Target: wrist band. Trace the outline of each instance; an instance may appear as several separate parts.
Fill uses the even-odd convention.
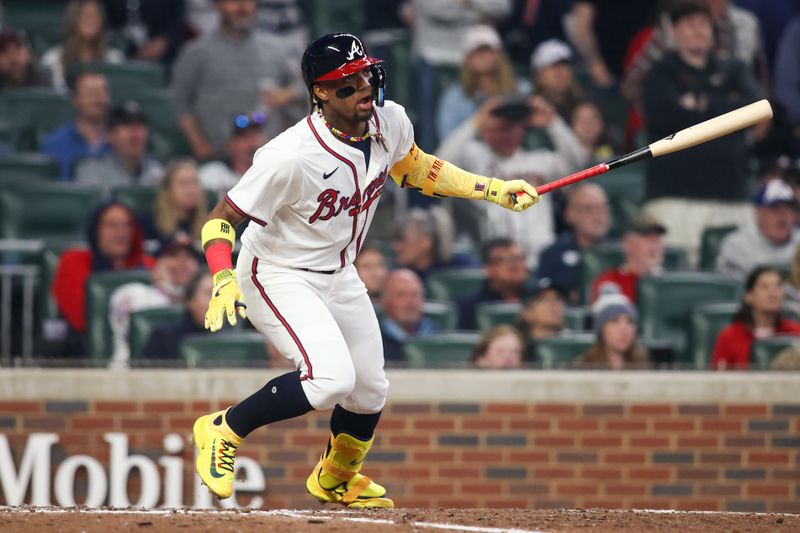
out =
[[[201,233],[201,239],[204,249],[207,243],[215,239],[222,239],[228,241],[232,249],[235,243],[235,230],[227,220],[217,218],[207,221],[202,228]]]

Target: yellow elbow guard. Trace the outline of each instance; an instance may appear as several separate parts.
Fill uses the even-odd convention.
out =
[[[205,248],[206,244],[211,241],[217,239],[221,239],[229,241],[232,248],[235,243],[235,230],[227,220],[217,218],[207,221],[202,228],[201,235],[202,246]]]
[[[400,186],[418,189],[427,196],[440,196],[482,199],[486,198],[487,188],[490,182],[490,178],[474,174],[461,169],[450,163],[425,153],[413,144],[408,154],[393,166],[390,172],[393,178]]]

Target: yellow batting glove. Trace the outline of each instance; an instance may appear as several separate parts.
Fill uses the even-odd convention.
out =
[[[486,189],[486,200],[496,203],[504,208],[519,212],[523,211],[537,203],[539,200],[539,195],[535,188],[526,181],[521,179],[506,181],[496,178],[491,178]]]
[[[224,324],[224,315],[233,327],[237,322],[236,313],[242,318],[246,318],[246,306],[243,302],[243,296],[237,282],[235,272],[230,269],[224,269],[213,276],[214,286],[208,309],[205,316],[205,328],[213,332],[220,330]]]

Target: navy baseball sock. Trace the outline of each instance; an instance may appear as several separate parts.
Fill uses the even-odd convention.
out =
[[[313,410],[302,388],[300,379],[300,370],[282,375],[271,380],[261,389],[228,410],[225,417],[229,427],[239,436],[243,438],[257,428],[274,422],[296,417]]]
[[[367,441],[371,439],[373,435],[380,418],[381,412],[370,414],[360,414],[354,413],[345,409],[339,405],[336,405],[333,410],[330,421],[330,425],[331,431],[334,437],[341,433],[346,433],[360,440]]]

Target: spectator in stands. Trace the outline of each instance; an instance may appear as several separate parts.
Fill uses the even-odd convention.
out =
[[[463,59],[462,38],[466,29],[477,24],[486,23],[493,25],[495,21],[503,20],[511,11],[512,0],[472,0],[468,3],[461,0],[441,0],[436,2],[414,1],[412,10],[413,20],[411,24],[415,58],[413,66],[414,93],[418,116],[423,117],[435,117],[438,72],[456,68]],[[430,120],[419,120],[414,130],[421,148],[431,150],[437,143],[434,125]]]
[[[621,89],[624,96],[634,104],[639,105],[643,81],[651,70],[654,63],[659,61],[671,50],[675,48],[671,17],[672,10],[679,12],[692,8],[692,4],[708,7],[716,37],[713,49],[714,55],[723,59],[734,58],[744,63],[764,89],[767,84],[767,64],[762,43],[762,36],[757,18],[748,10],[742,8],[727,0],[672,0],[662,2],[658,15],[653,27],[641,32],[629,47]]]
[[[785,29],[778,48],[775,67],[775,97],[786,109],[788,119],[795,126],[800,125],[800,60],[798,60],[798,52],[800,48],[800,16],[796,16]]]
[[[207,269],[203,268],[197,271],[187,285],[183,299],[184,306],[186,310],[183,317],[177,321],[163,324],[155,327],[141,353],[141,359],[158,360],[171,360],[180,358],[180,345],[183,339],[190,335],[210,334],[204,327],[205,314],[207,309],[209,295],[213,289],[213,282]]]
[[[146,115],[135,101],[128,101],[110,110],[108,118],[108,141],[111,146],[111,152],[105,155],[87,158],[77,164],[75,175],[76,182],[102,189],[108,195],[114,187],[133,186],[155,186],[159,184],[164,174],[164,168],[155,158],[146,154],[149,133]]]
[[[796,229],[798,204],[792,189],[784,180],[773,179],[762,185],[754,198],[755,212],[755,223],[745,225],[726,236],[720,246],[720,250],[716,260],[716,270],[735,278],[742,279],[758,265],[789,266],[800,240],[800,229]]]
[[[84,333],[86,329],[85,288],[88,278],[93,274],[101,272],[151,268],[154,263],[153,258],[143,253],[143,244],[142,233],[135,216],[128,207],[113,201],[100,206],[92,215],[88,224],[88,241],[91,249],[67,249],[61,256],[54,278],[51,292],[61,314],[68,324],[72,341]]]
[[[643,99],[648,139],[660,139],[687,127],[757,100],[760,95],[754,79],[742,62],[713,57],[713,30],[710,12],[702,3],[683,3],[672,11],[672,25],[676,49],[654,65],[644,82]],[[682,248],[693,258],[699,248],[703,227],[736,224],[747,216],[749,210],[741,201],[747,196],[749,160],[744,130],[702,145],[677,157],[660,160],[655,164],[648,162],[647,183],[647,210],[667,225],[669,243]]]
[[[557,39],[551,39],[538,45],[531,57],[530,62],[531,72],[534,94],[539,95],[552,104],[565,120],[569,120],[577,104],[584,99],[584,93],[574,76],[571,63],[572,57],[572,52],[567,44]]]
[[[486,101],[472,120],[467,121],[447,138],[437,151],[437,155],[471,172],[497,176],[503,179],[525,179],[534,185],[566,175],[579,169],[586,163],[587,155],[572,131],[551,105],[540,97],[534,96],[524,101],[495,98]],[[544,195],[535,209],[522,213],[499,214],[476,205],[462,206],[466,209],[472,209],[472,218],[480,221],[478,241],[500,236],[510,238],[519,243],[525,252],[528,268],[535,269],[541,251],[555,240],[554,213],[552,195]],[[527,128],[540,128],[545,130],[555,147],[554,151],[545,149],[525,150],[522,145]]]
[[[477,25],[467,30],[464,34],[462,48],[464,56],[460,66],[460,79],[446,88],[439,100],[436,117],[437,133],[439,139],[443,139],[475,113],[480,103],[488,97],[494,96],[511,95],[517,93],[517,83],[510,61],[503,51],[501,40],[495,29],[487,25]]]
[[[769,266],[759,266],[749,273],[745,281],[745,292],[741,304],[730,325],[723,329],[718,336],[713,352],[711,369],[744,369],[750,367],[752,347],[756,339],[761,339],[776,335],[800,335],[800,323],[786,319],[783,315],[783,294],[781,288],[782,282],[780,272]]]
[[[476,313],[477,304],[489,302],[501,302],[516,303],[524,300],[531,294],[525,284],[529,274],[525,264],[525,257],[521,247],[511,239],[499,237],[492,239],[482,246],[482,259],[486,278],[480,290],[473,294],[466,295],[458,300],[459,314],[459,329],[466,330],[477,330]]]
[[[506,49],[514,65],[525,66],[529,61],[532,53],[539,43],[551,39],[566,40],[563,20],[570,11],[574,0],[549,0],[544,2],[540,1],[514,1],[511,15],[505,19],[499,29]]]
[[[553,337],[565,331],[565,316],[564,316],[566,296],[561,288],[540,280],[533,295],[527,300],[520,314],[516,325],[525,339],[526,345],[526,361],[536,361],[536,341]]]
[[[435,206],[427,210],[417,208],[411,209],[404,218],[397,225],[397,233],[392,243],[396,256],[396,266],[412,270],[420,279],[425,280],[428,273],[442,269],[477,266],[477,262],[470,256],[453,252],[454,230],[453,221],[446,209],[439,206]]]
[[[605,287],[603,293],[592,306],[593,321],[596,339],[593,345],[572,363],[572,368],[621,370],[626,369],[642,369],[651,367],[649,353],[637,341],[637,323],[638,317],[636,309],[628,298],[617,291],[615,287]]]
[[[485,333],[473,351],[470,361],[474,367],[485,369],[506,369],[521,368],[523,361],[523,351],[525,343],[520,333],[512,326],[503,324],[495,327]]]
[[[609,161],[616,154],[615,144],[607,130],[605,122],[600,107],[592,101],[584,100],[575,106],[570,117],[570,125],[580,144],[590,156],[589,163]]]
[[[75,166],[81,158],[106,155],[112,151],[108,140],[106,124],[110,98],[107,81],[104,75],[87,69],[79,71],[67,77],[71,101],[75,111],[74,118],[61,127],[50,133],[42,142],[40,151],[59,162],[62,180],[69,180],[74,176]]]
[[[637,299],[637,283],[640,277],[656,275],[660,273],[663,267],[664,255],[664,236],[666,229],[657,219],[645,213],[641,214],[632,221],[623,238],[623,245],[625,260],[623,264],[618,267],[610,269],[602,273],[594,280],[592,288],[592,301],[596,300],[604,284],[611,283],[616,285],[621,293],[636,304]]]
[[[168,165],[163,178],[160,182],[156,199],[153,219],[143,221],[146,237],[153,239],[164,239],[179,231],[185,233],[195,240],[200,239],[200,232],[208,211],[206,195],[200,185],[196,163],[190,159],[181,159],[172,162]]]
[[[126,367],[131,354],[128,342],[129,321],[132,313],[145,309],[174,305],[183,302],[185,289],[199,268],[197,256],[190,238],[186,234],[179,233],[162,242],[157,253],[155,263],[151,271],[151,284],[129,283],[116,289],[110,298],[110,315],[109,320],[113,334],[113,352],[111,360],[111,366]]]
[[[200,181],[204,189],[215,191],[221,196],[233,187],[251,166],[255,152],[267,142],[267,138],[264,132],[266,118],[264,113],[257,112],[250,115],[239,115],[234,119],[230,134],[224,145],[225,156],[222,160],[209,162],[202,165],[198,173]]]
[[[796,246],[794,251],[788,278],[783,286],[785,308],[789,310],[795,315],[800,316],[800,246]]]
[[[389,273],[386,259],[381,251],[377,246],[367,243],[361,247],[358,255],[354,261],[354,265],[367,290],[369,296],[373,303],[379,303]]]
[[[277,109],[305,100],[307,94],[297,71],[268,50],[253,32],[256,9],[256,0],[216,0],[216,7],[220,16],[219,27],[213,34],[188,44],[181,52],[174,66],[172,80],[173,97],[181,128],[189,143],[196,160],[207,160],[219,156],[224,144],[230,133],[230,125],[238,114],[257,110],[264,97],[273,114]]]
[[[34,55],[21,35],[10,29],[0,30],[0,93],[4,90],[41,86],[47,85],[47,77],[35,67]]]
[[[401,362],[405,360],[403,345],[409,337],[434,333],[436,328],[433,322],[423,316],[424,290],[421,279],[412,271],[408,269],[398,269],[389,273],[381,298],[381,303],[383,314],[380,325],[383,342],[384,358],[386,362]]]
[[[611,222],[608,200],[602,187],[592,183],[585,183],[575,186],[567,191],[564,218],[570,229],[559,237],[557,241],[543,251],[541,255],[537,274],[539,278],[561,287],[568,292],[568,301],[577,305],[580,298],[580,267],[582,251],[601,242],[606,238]]]
[[[800,348],[796,343],[778,353],[769,365],[769,369],[773,371],[800,371]]]
[[[655,3],[638,0],[576,0],[569,15],[564,21],[567,33],[573,45],[587,64],[589,74],[594,86],[601,88],[610,88],[622,74],[623,60],[628,44],[635,34],[648,23],[653,14]]]
[[[105,33],[105,27],[106,23],[104,10],[99,0],[71,0],[67,6],[64,22],[64,35],[61,44],[51,47],[41,57],[40,64],[49,69],[51,76],[51,86],[60,91],[66,91],[66,73],[75,65],[98,62],[121,63],[125,60],[124,53],[108,45]]]
[[[125,52],[133,59],[162,63],[168,65],[172,62],[184,39],[185,31],[184,20],[185,0],[104,0],[106,10],[110,27],[125,38],[128,48]]]

